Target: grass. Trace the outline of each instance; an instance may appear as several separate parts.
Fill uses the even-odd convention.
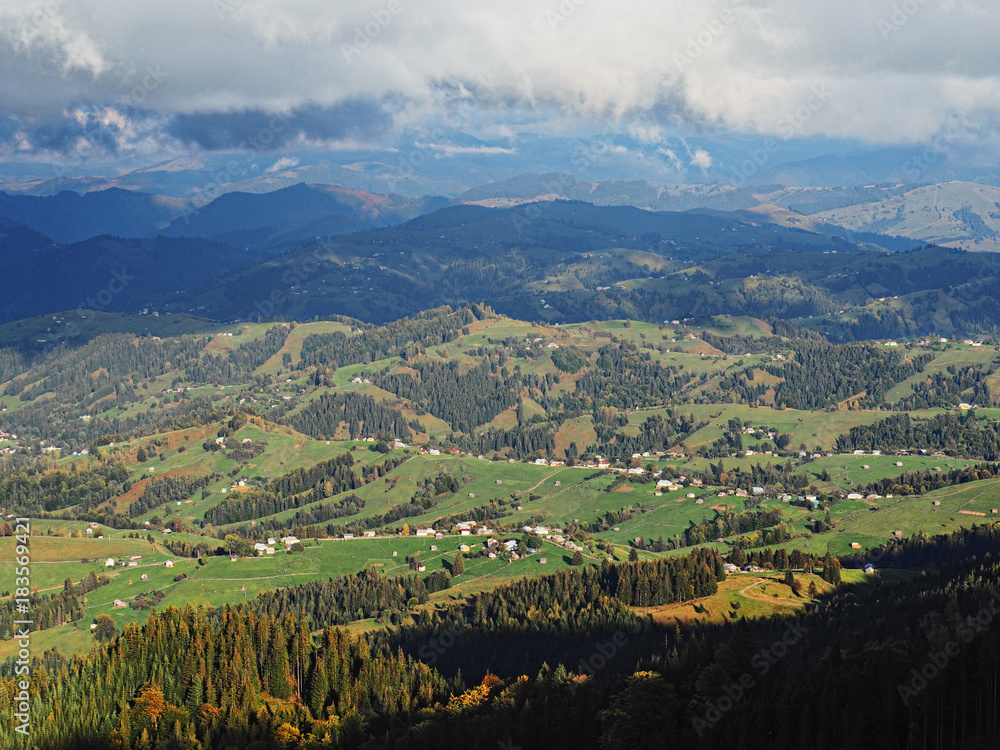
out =
[[[818,446],[823,450],[831,449],[839,436],[849,431],[851,427],[871,424],[888,416],[884,412],[864,411],[841,411],[823,412],[731,405],[721,409],[710,418],[710,424],[689,436],[682,444],[691,451],[721,438],[730,419],[738,419],[756,426],[772,427],[780,433],[789,433],[792,447],[803,444],[811,451]],[[683,413],[688,414],[689,406],[681,407]]]
[[[830,484],[848,492],[853,491],[853,485],[865,484],[900,475],[906,472],[931,469],[939,467],[946,471],[951,468],[960,468],[977,462],[952,459],[942,456],[909,456],[835,455],[806,462],[799,470],[818,480],[825,469],[828,474]]]
[[[806,592],[810,583],[814,583],[820,596],[831,592],[834,588],[815,574],[796,573],[795,578],[800,586],[800,594],[796,595],[784,582],[784,574],[739,573],[730,575],[719,583],[719,590],[715,595],[695,600],[653,607],[632,608],[637,614],[650,616],[661,624],[717,623],[742,618],[752,619],[777,615],[784,616],[795,614],[811,602]]]

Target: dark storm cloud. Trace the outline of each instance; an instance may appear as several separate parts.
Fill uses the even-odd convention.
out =
[[[80,118],[67,116],[51,118],[35,124],[26,130],[32,144],[37,149],[58,153],[67,153],[77,150],[84,142],[89,147],[101,149],[111,154],[117,153],[119,140],[123,134],[123,129],[120,123],[112,121],[103,121],[94,116],[86,115]]]
[[[627,123],[643,116],[660,124],[770,134],[783,138],[820,135],[890,142],[926,141],[952,120],[974,129],[1000,114],[1000,71],[996,55],[1000,8],[994,0],[841,0],[819,4],[792,0],[639,0],[626,4],[588,0],[507,0],[503,3],[471,4],[464,0],[352,0],[175,0],[159,3],[123,3],[118,0],[0,0],[0,110],[30,122],[66,111],[82,100],[97,109],[128,101],[157,114],[174,141],[211,149],[234,148],[269,127],[275,149],[297,140],[321,142],[350,141],[381,134],[388,126],[418,128],[447,114],[456,98],[487,113],[496,127],[526,122],[534,112],[559,110],[561,121],[541,124],[570,129],[597,121]],[[289,114],[288,126],[279,132],[270,124],[270,112]],[[69,134],[58,128],[41,138],[52,143]],[[36,149],[30,138],[3,149]],[[460,122],[474,122],[474,114],[461,110]],[[385,101],[407,102],[386,112]],[[157,133],[144,139],[158,145]]]
[[[278,150],[303,142],[330,142],[350,140],[371,140],[386,132],[392,126],[392,115],[381,104],[367,100],[351,100],[328,106],[310,105],[298,108],[287,114],[266,112],[258,108],[226,113],[203,112],[176,115],[168,127],[168,133],[182,142],[208,150],[222,150],[235,149],[248,146],[257,150]]]

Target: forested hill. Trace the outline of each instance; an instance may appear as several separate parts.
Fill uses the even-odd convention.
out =
[[[34,711],[51,719],[35,727],[34,746],[43,749],[253,746],[265,750],[290,747],[413,748],[494,748],[498,745],[584,750],[681,746],[705,750],[729,745],[784,750],[856,746],[923,747],[924,736],[943,738],[942,747],[959,747],[959,741],[997,736],[995,688],[999,641],[989,622],[989,602],[1000,593],[1000,569],[994,561],[958,557],[947,571],[832,598],[803,615],[701,627],[664,628],[638,620],[624,609],[644,585],[642,564],[589,573],[550,577],[498,589],[474,605],[465,626],[434,620],[418,634],[422,662],[402,652],[328,626],[313,639],[301,618],[248,607],[207,612],[169,609],[126,631],[84,658],[67,661],[50,652],[36,665]],[[543,644],[548,663],[521,676],[445,677],[435,664],[476,675],[496,656],[497,633],[510,642],[503,652],[516,662]],[[698,554],[659,566],[656,579],[693,580],[708,560]],[[12,747],[9,703],[13,682],[8,674],[0,678],[0,724],[6,747]],[[607,587],[634,575],[638,588]],[[678,584],[678,595],[699,594],[701,589]],[[788,706],[795,706],[801,720],[787,721]],[[295,607],[309,612],[312,598]],[[293,603],[294,587],[284,597]]]
[[[510,316],[555,322],[627,317],[656,321],[704,315],[741,314],[808,320],[837,339],[859,339],[938,332],[995,332],[1000,316],[988,292],[997,284],[1000,258],[932,247],[893,253],[873,244],[853,244],[842,237],[768,223],[765,216],[753,222],[746,214],[649,212],[629,207],[599,207],[582,203],[557,201],[500,209],[466,206],[447,208],[388,229],[323,240],[185,295],[185,301],[215,317],[306,319],[335,312],[380,323],[438,305],[483,302]]]
[[[197,312],[217,320],[300,320],[341,315],[381,324],[437,306],[484,303],[509,316],[555,323],[617,318],[658,321],[709,315],[773,316],[801,321],[839,341],[930,333],[995,334],[1000,318],[995,292],[1000,261],[995,255],[902,244],[898,238],[853,235],[836,226],[805,222],[811,230],[766,213],[710,211],[656,212],[625,206],[601,206],[575,201],[548,201],[497,210],[475,205],[448,206],[387,228],[373,229],[434,207],[434,200],[396,203],[299,186],[276,196],[225,196],[170,231],[178,237],[143,239],[97,237],[71,245],[44,246],[44,238],[11,239],[11,250],[0,252],[0,265],[8,282],[0,320],[81,308],[107,311]],[[345,235],[332,208],[364,216],[355,225],[369,230]],[[281,202],[272,226],[267,213],[252,208],[269,200]],[[226,232],[213,232],[206,216],[218,214]],[[43,242],[27,255],[16,243]]]

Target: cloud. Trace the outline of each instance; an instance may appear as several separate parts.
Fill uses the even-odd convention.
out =
[[[713,163],[713,158],[705,149],[696,149],[692,155],[690,160],[690,164],[704,170],[710,169]]]
[[[950,119],[992,129],[1000,114],[1000,70],[996,64],[995,40],[1000,33],[1000,6],[988,0],[890,2],[886,0],[842,0],[836,3],[803,3],[799,0],[637,0],[627,5],[581,0],[513,0],[485,6],[452,0],[366,0],[334,4],[323,0],[179,0],[153,4],[90,0],[85,4],[54,0],[34,4],[0,0],[0,104],[30,142],[48,147],[73,135],[62,114],[77,106],[143,111],[142,122],[162,124],[162,138],[204,149],[234,148],[266,127],[275,113],[290,117],[288,127],[273,133],[274,149],[297,143],[377,140],[402,125],[449,117],[459,105],[459,128],[517,126],[556,110],[564,122],[623,122],[638,142],[658,145],[679,128],[688,132],[734,131],[791,137],[821,135],[890,142],[927,140]],[[120,106],[152,68],[164,71],[163,84],[147,91],[139,108]],[[816,105],[816,88],[830,93]]]
[[[299,159],[292,157],[282,157],[269,167],[263,171],[267,174],[278,172],[282,170],[296,167],[299,163]]]
[[[85,27],[85,22],[73,8],[65,7],[67,0],[48,0],[44,2],[20,2],[16,0],[6,0],[0,4],[0,26],[3,30],[4,55],[35,57],[63,75],[78,71],[98,76],[110,68],[100,45]]]
[[[508,155],[517,153],[516,149],[496,146],[463,146],[450,144],[428,143],[417,143],[418,148],[429,150],[440,154],[446,157],[474,155]]]

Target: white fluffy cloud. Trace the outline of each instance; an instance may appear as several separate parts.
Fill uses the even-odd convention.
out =
[[[568,118],[642,120],[640,140],[655,143],[661,138],[660,124],[697,126],[786,136],[821,134],[885,141],[926,140],[950,120],[980,128],[1000,115],[1000,71],[994,49],[1000,30],[1000,7],[992,0],[841,0],[817,4],[793,0],[514,0],[485,4],[456,0],[364,0],[349,3],[324,0],[179,0],[145,3],[0,0],[0,108],[27,123],[80,105],[133,107],[167,118],[245,111],[290,112],[305,107],[340,113],[345,102],[380,101],[398,125],[436,116],[464,100],[473,102],[494,125],[519,121],[525,111],[561,110]],[[152,86],[149,71],[160,71]]]

